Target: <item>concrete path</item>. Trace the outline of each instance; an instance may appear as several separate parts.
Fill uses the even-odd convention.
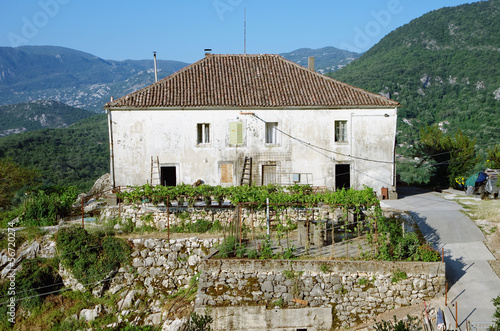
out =
[[[415,188],[398,188],[399,200],[383,200],[383,206],[405,211],[409,211],[416,221],[424,236],[439,251],[444,248],[447,278],[449,283],[448,300],[448,307],[444,308],[449,328],[455,328],[455,309],[458,308],[458,325],[461,330],[465,330],[467,320],[473,322],[483,322],[492,321],[495,309],[492,303],[492,299],[500,295],[500,280],[489,265],[488,260],[494,260],[494,257],[484,244],[485,237],[477,225],[460,211],[461,207],[458,203],[443,198],[444,193],[429,192]]]

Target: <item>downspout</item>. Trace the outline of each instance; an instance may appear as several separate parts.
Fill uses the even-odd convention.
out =
[[[398,108],[396,106],[395,109],[395,137],[393,153],[393,181],[392,186],[393,184],[394,189],[396,189],[396,181],[397,183],[396,176],[396,151],[397,127],[397,112]]]
[[[110,159],[110,174],[111,182],[113,190],[115,190],[116,186],[115,181],[114,160],[113,136],[111,110],[107,108],[108,120],[108,127],[109,139]]]

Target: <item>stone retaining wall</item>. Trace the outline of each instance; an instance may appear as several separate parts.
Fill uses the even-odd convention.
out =
[[[332,308],[333,327],[351,327],[389,310],[402,306],[413,305],[432,298],[442,296],[445,290],[445,267],[444,263],[339,261],[302,260],[298,261],[274,260],[251,260],[212,259],[202,261],[201,268],[202,272],[196,302],[197,307],[260,306],[287,308],[300,308],[309,307]]]
[[[132,254],[131,266],[120,268],[118,272],[112,279],[109,290],[112,294],[127,286],[132,286],[143,285],[148,295],[167,294],[171,294],[176,292],[181,288],[189,284],[190,279],[198,273],[201,259],[205,257],[215,245],[219,243],[220,239],[207,239],[189,238],[176,240],[158,239],[128,239],[133,249]]]
[[[107,207],[101,214],[101,221],[117,218],[124,220],[131,219],[136,228],[144,225],[148,225],[161,231],[166,229],[168,224],[174,226],[184,222],[195,222],[198,220],[204,220],[212,223],[217,221],[222,225],[227,225],[238,218],[235,207],[219,208],[212,207],[208,208],[200,207],[170,207],[168,213],[166,207],[162,206],[158,207],[149,204],[133,205],[127,205],[123,204],[120,206]],[[309,210],[298,208],[289,208],[284,211],[279,213],[277,217],[282,222],[286,222],[287,218],[293,221],[308,219],[311,220],[317,220],[336,221],[342,216],[343,212],[339,209],[333,212],[329,206],[320,208],[314,208],[314,213]],[[242,208],[241,215],[242,224],[246,225],[248,228],[255,227],[266,227],[266,211],[263,209],[253,211],[247,208]],[[348,218],[352,221],[352,213]]]

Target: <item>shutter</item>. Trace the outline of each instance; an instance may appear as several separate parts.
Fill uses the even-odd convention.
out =
[[[243,144],[243,123],[241,122],[233,122],[229,123],[229,144],[232,145],[239,145]]]

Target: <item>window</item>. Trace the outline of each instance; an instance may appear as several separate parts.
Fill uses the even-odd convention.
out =
[[[347,140],[347,121],[335,121],[335,142],[346,142]]]
[[[229,125],[229,144],[232,145],[241,145],[244,143],[243,134],[243,123],[241,122],[230,122]]]
[[[268,144],[277,144],[278,142],[278,132],[277,127],[278,129],[278,123],[276,122],[266,122],[266,125],[265,130],[266,128],[265,137],[265,142]]]
[[[203,124],[197,124],[197,144],[206,144],[210,143],[210,124],[206,123],[201,123]]]

